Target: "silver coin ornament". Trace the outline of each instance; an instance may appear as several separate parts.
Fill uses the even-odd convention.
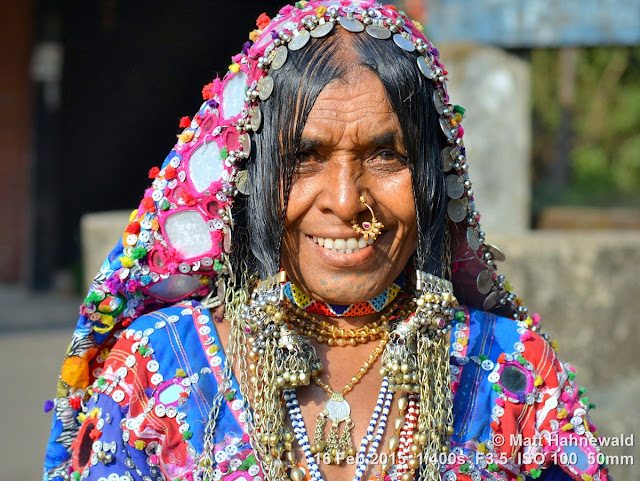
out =
[[[452,199],[448,202],[447,209],[447,213],[450,219],[454,222],[460,222],[466,218],[467,212],[467,203],[466,199]]]
[[[347,419],[350,415],[350,406],[341,393],[334,393],[329,401],[325,405],[325,409],[328,413],[327,417],[334,422],[341,422]]]
[[[271,69],[277,70],[281,68],[285,63],[287,59],[288,55],[288,51],[287,47],[281,45],[275,49],[271,55],[273,55],[270,65]]]
[[[249,195],[249,176],[247,170],[241,170],[236,173],[235,178],[235,183],[236,187],[241,194],[245,195]]]
[[[433,93],[433,97],[434,105],[439,115],[443,115],[445,107],[445,105],[443,97],[440,92],[441,91],[435,90]]]
[[[310,33],[307,29],[302,29],[293,35],[288,45],[289,50],[295,51],[299,50],[305,46],[309,41],[311,37]]]
[[[468,227],[466,233],[467,241],[470,247],[473,251],[477,251],[480,247],[480,237],[478,231],[473,227]]]
[[[487,251],[490,252],[494,260],[499,262],[503,262],[507,259],[505,255],[499,248],[494,245],[490,244],[486,244]]]
[[[268,75],[261,78],[258,82],[258,95],[260,100],[264,101],[268,99],[271,95],[273,91],[274,85],[273,78]]]
[[[239,136],[239,140],[242,150],[247,156],[250,155],[251,151],[251,140],[248,134],[244,133]]]
[[[415,45],[412,40],[399,33],[393,34],[393,39],[397,46],[406,51],[411,52],[415,51]]]
[[[448,172],[452,170],[454,166],[454,161],[452,156],[451,155],[451,151],[452,151],[451,147],[447,146],[441,151],[442,164],[444,172]]]
[[[493,286],[493,271],[488,269],[482,271],[478,274],[476,282],[478,290],[481,294],[488,294],[491,290]]]
[[[325,36],[333,30],[334,26],[334,22],[326,22],[320,24],[310,31],[311,37],[316,38],[320,38]]]
[[[250,122],[251,129],[255,132],[256,131],[260,128],[262,120],[262,116],[260,108],[256,105],[251,109],[250,113],[251,117]]]
[[[498,305],[501,297],[500,292],[496,291],[493,291],[487,296],[483,302],[483,308],[484,310],[488,310],[492,309]]]
[[[448,139],[448,140],[452,140],[456,137],[457,133],[457,129],[451,126],[447,119],[440,117],[439,120],[440,125],[443,132]]]
[[[356,33],[362,32],[365,28],[363,24],[358,20],[352,17],[340,17],[339,20],[341,26],[347,30],[351,32]]]
[[[427,61],[424,56],[418,56],[417,62],[419,69],[423,76],[430,80],[434,79],[436,76],[435,72]]]
[[[389,29],[382,26],[376,25],[369,25],[366,27],[366,31],[371,37],[382,40],[385,40],[391,37],[391,33]]]
[[[446,177],[445,181],[447,194],[450,198],[455,199],[461,198],[465,191],[463,183],[462,177],[455,174],[451,174]]]

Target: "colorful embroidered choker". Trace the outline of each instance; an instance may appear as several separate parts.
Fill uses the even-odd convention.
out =
[[[373,298],[368,300],[352,304],[345,305],[325,303],[321,301],[313,300],[290,281],[284,285],[284,292],[289,300],[296,306],[310,313],[332,317],[351,317],[371,314],[380,312],[394,300],[404,285],[406,280],[406,274],[403,270],[400,275],[394,280],[392,284],[381,293]]]

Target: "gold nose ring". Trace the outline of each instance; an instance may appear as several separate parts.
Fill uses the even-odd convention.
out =
[[[359,201],[365,205],[370,212],[372,216],[371,221],[364,221],[359,225],[356,218],[352,219],[352,227],[357,233],[362,235],[365,241],[368,241],[370,238],[375,241],[384,226],[381,222],[378,221],[372,208],[367,204],[367,200],[364,196],[360,196]]]

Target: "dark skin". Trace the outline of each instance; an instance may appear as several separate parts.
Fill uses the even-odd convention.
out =
[[[374,73],[356,65],[344,78],[327,85],[316,100],[303,131],[297,170],[294,175],[286,215],[282,257],[282,264],[291,280],[314,299],[337,304],[347,304],[373,298],[389,286],[406,266],[417,245],[416,215],[410,173],[406,161],[401,129],[398,120],[387,99],[382,83]],[[333,347],[317,342],[312,342],[324,367],[320,374],[322,382],[328,384],[334,392],[340,392],[367,360],[380,341],[373,341],[355,346]],[[346,397],[351,407],[351,416],[355,425],[351,434],[356,452],[369,424],[381,385],[379,358]],[[358,247],[351,252],[333,252],[315,241],[312,237],[347,240],[360,237],[351,227],[351,220],[371,220],[371,214],[359,199],[363,194],[384,226],[381,234],[372,245]],[[309,436],[312,440],[318,413],[322,411],[329,397],[318,385],[312,384],[296,391]],[[323,477],[332,480],[352,480],[356,464],[337,465],[319,464]],[[339,328],[350,329],[361,327],[378,319],[379,313],[365,316],[327,319]],[[395,434],[393,424],[399,412],[395,395],[383,440],[377,452],[388,454],[388,441]],[[226,321],[216,325],[225,351],[228,343],[230,323]],[[367,470],[363,479],[382,469],[378,463]],[[298,461],[305,460],[297,441],[294,445]]]

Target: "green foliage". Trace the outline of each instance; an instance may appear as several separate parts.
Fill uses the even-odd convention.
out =
[[[534,171],[534,206],[537,211],[550,204],[607,205],[640,206],[640,47],[597,47],[572,49],[537,49],[532,51],[531,59],[532,73],[534,141],[533,151]],[[563,167],[570,175],[562,176]]]

